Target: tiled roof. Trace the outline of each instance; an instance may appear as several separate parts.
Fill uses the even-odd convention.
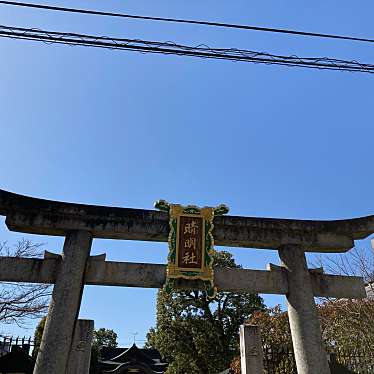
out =
[[[167,367],[167,363],[162,362],[161,354],[155,349],[145,349],[139,348],[134,344],[129,348],[115,348],[103,347],[101,351],[101,360],[99,360],[99,364],[103,373],[108,373],[119,374],[123,372],[127,372],[127,369],[142,369],[142,372],[156,374],[163,374]]]

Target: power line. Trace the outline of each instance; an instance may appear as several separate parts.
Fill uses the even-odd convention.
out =
[[[238,24],[233,24],[195,20],[191,20],[172,18],[133,15],[121,13],[109,12],[93,10],[61,7],[31,3],[21,3],[13,1],[6,1],[0,0],[0,4],[33,8],[56,11],[93,15],[117,17],[132,19],[158,21],[171,22],[175,23],[192,24],[218,27],[240,29],[287,34],[302,36],[336,39],[373,43],[374,39],[367,38],[338,35],[320,33],[299,31],[295,30],[271,28]]]
[[[361,63],[354,61],[350,61],[324,57],[313,57],[303,58],[295,56],[280,56],[267,53],[231,48],[226,49],[216,48],[210,48],[204,45],[193,47],[167,42],[149,41],[138,39],[116,38],[80,34],[49,31],[37,29],[12,27],[0,25],[0,37],[41,41],[47,43],[55,43],[71,45],[79,45],[103,48],[135,51],[145,53],[154,53],[170,55],[179,55],[203,58],[248,62],[255,63],[302,67],[318,69],[335,70],[358,72],[374,73],[374,65]]]

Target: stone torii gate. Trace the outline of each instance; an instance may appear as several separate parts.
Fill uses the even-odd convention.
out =
[[[89,256],[93,238],[100,238],[164,242],[168,241],[169,225],[168,213],[159,211],[86,205],[37,199],[0,190],[0,215],[6,216],[6,224],[10,231],[43,235],[65,236],[65,242],[61,256],[46,252],[44,259],[0,257],[0,281],[43,283],[55,284],[40,348],[33,374],[67,374],[69,357],[79,311],[84,284],[116,286],[161,288],[166,281],[166,265],[106,261],[104,256]],[[374,216],[346,220],[320,221],[226,216],[219,216],[214,219],[215,244],[224,246],[278,250],[282,266],[269,265],[267,270],[233,269],[216,269],[214,282],[218,290],[286,295],[293,343],[298,374],[330,374],[327,357],[323,347],[314,296],[346,298],[361,298],[366,296],[362,278],[331,275],[324,274],[320,271],[307,268],[305,252],[344,252],[352,248],[356,239],[363,239],[374,232]],[[189,285],[182,282],[179,286],[183,288]]]

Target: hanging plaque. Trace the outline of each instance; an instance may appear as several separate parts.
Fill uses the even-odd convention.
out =
[[[175,279],[181,278],[189,280],[202,280],[204,284],[208,297],[214,297],[216,292],[214,284],[214,276],[212,252],[214,248],[213,227],[213,220],[215,215],[220,215],[225,214],[229,211],[228,207],[223,204],[215,208],[209,207],[200,208],[192,205],[185,206],[174,204],[169,204],[164,200],[160,200],[155,203],[155,207],[161,210],[168,212],[170,219],[169,223],[170,229],[168,240],[169,250],[167,270],[167,279],[164,288],[167,292],[171,292]]]

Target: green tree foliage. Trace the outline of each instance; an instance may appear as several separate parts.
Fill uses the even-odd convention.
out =
[[[100,373],[98,365],[98,361],[100,358],[100,352],[103,347],[110,347],[114,348],[118,346],[117,339],[117,334],[111,329],[101,328],[94,331],[93,337],[93,341],[91,351],[90,374],[96,374]]]
[[[111,329],[101,328],[94,331],[93,335],[93,339],[91,351],[91,362],[90,366],[92,374],[97,371],[95,371],[98,367],[98,361],[100,358],[100,352],[103,347],[110,347],[114,348],[118,346],[117,339],[117,334]]]
[[[34,349],[32,355],[35,359],[37,356],[37,354],[40,346],[43,333],[45,325],[46,320],[46,316],[42,318],[41,318],[34,332]]]
[[[111,329],[101,328],[99,329],[94,331],[93,338],[93,345],[95,345],[100,348],[104,347],[117,347],[118,343],[117,342],[117,333],[113,330]]]
[[[175,291],[171,294],[166,294],[163,290],[159,290],[157,300],[157,323],[155,328],[149,330],[146,346],[157,348],[165,359],[169,362],[168,374],[214,374],[228,368],[232,360],[239,352],[238,330],[240,325],[251,316],[253,312],[264,309],[263,299],[257,295],[247,293],[219,292],[213,300],[206,299],[206,293],[202,291]],[[214,253],[214,267],[240,268],[235,262],[230,253],[223,251]]]
[[[322,337],[327,348],[337,347],[342,350],[347,351],[361,350],[364,347],[374,351],[374,332],[372,325],[374,318],[374,300],[364,299],[360,300],[342,299],[336,300],[329,300],[317,306],[318,313],[320,321]],[[291,345],[292,341],[287,312],[282,312],[279,306],[277,307],[254,313],[248,323],[261,326],[261,333],[264,344],[273,346],[286,345]]]
[[[255,312],[247,322],[252,325],[260,326],[262,340],[264,345],[274,347],[280,346],[281,347],[292,347],[292,341],[290,327],[288,317],[288,313],[281,310],[280,304],[272,308],[268,308],[263,311],[259,311]]]
[[[367,362],[371,362],[372,353],[374,350],[374,331],[372,327],[374,318],[374,300],[366,299],[359,300],[343,299],[337,300],[328,300],[317,306],[321,329],[322,337],[327,351],[331,353],[341,353],[338,357],[338,362],[346,355],[347,359],[351,356],[356,358],[360,356],[364,363],[367,356]],[[281,310],[280,305],[263,311],[255,312],[247,322],[250,324],[260,326],[262,339],[264,346],[272,347],[279,350],[283,347],[292,347],[292,339],[288,317],[288,313]],[[231,366],[235,374],[240,374],[240,357],[238,356],[232,361]],[[278,363],[274,360],[274,367],[286,367],[280,354]],[[341,364],[346,364],[342,360]]]
[[[374,331],[373,327],[374,315],[374,300],[364,299],[360,300],[340,299],[341,300],[327,301],[318,306],[321,325],[322,335],[327,347],[337,347],[340,351],[350,352],[358,351],[362,352],[374,352]]]

